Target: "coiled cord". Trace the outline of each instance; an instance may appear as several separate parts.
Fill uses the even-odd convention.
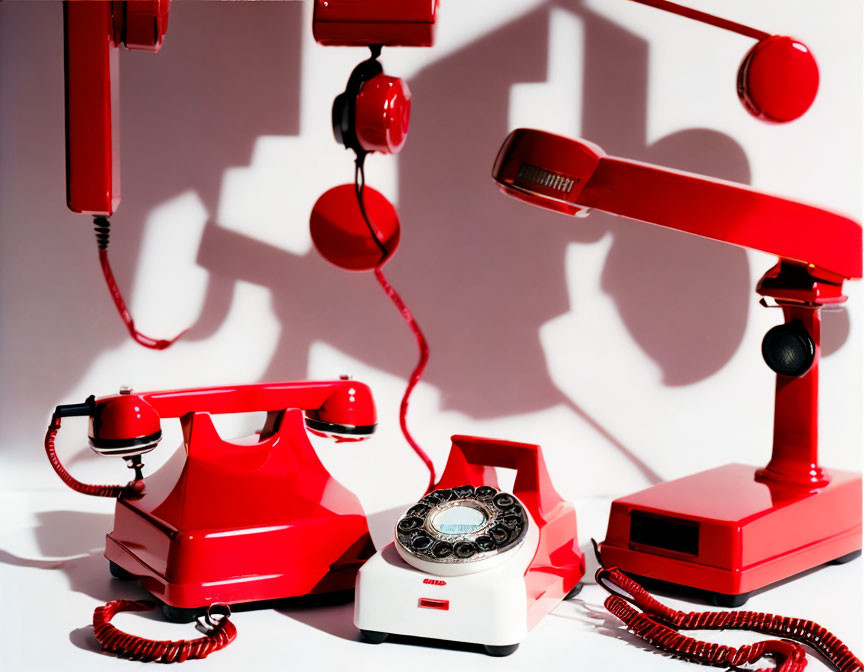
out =
[[[123,494],[135,494],[143,491],[144,485],[143,481],[137,480],[125,485],[99,485],[82,483],[73,477],[62,465],[56,453],[55,444],[55,439],[61,425],[60,417],[54,414],[48,428],[44,441],[44,445],[49,461],[57,474],[68,487],[80,493],[92,496],[116,498]]]
[[[189,659],[201,659],[225,647],[235,639],[237,634],[236,628],[227,615],[215,621],[207,619],[211,627],[205,636],[192,640],[151,640],[129,634],[118,629],[110,623],[115,614],[121,611],[145,611],[154,608],[155,604],[149,601],[115,600],[95,609],[93,616],[93,625],[95,637],[104,650],[129,659],[145,662],[160,662],[164,663],[183,662]]]
[[[126,305],[113,273],[108,256],[108,248],[110,241],[110,221],[105,217],[97,215],[94,219],[94,227],[97,243],[100,264],[104,278],[116,308],[130,335],[136,342],[145,347],[157,350],[163,350],[169,347],[177,340],[185,334],[186,329],[170,340],[162,339],[154,339],[141,333],[135,327],[133,318]]]
[[[806,667],[806,658],[802,644],[807,644],[817,651],[839,672],[863,672],[864,665],[837,637],[818,624],[808,620],[752,611],[704,612],[683,612],[667,607],[652,597],[642,586],[615,567],[606,568],[602,567],[596,572],[596,582],[612,594],[604,602],[605,607],[625,624],[633,634],[656,647],[682,658],[707,665],[732,666],[755,662],[765,655],[778,661],[776,672],[799,672]],[[732,629],[745,630],[781,637],[795,642],[770,640],[736,648],[702,641],[680,634],[678,630],[711,630]]]

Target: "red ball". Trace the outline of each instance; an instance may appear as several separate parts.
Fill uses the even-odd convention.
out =
[[[750,113],[762,120],[780,123],[791,121],[801,116],[809,109],[817,94],[819,82],[818,66],[812,54],[804,44],[789,37],[781,36],[771,36],[760,41],[748,52],[741,64],[738,75],[738,95]]]
[[[317,200],[310,216],[310,232],[314,246],[325,259],[344,270],[361,271],[371,270],[387,261],[397,249],[401,235],[399,219],[394,207],[381,193],[368,186],[364,189],[364,203],[367,214],[378,239],[387,251],[386,256],[375,241],[360,211],[353,184],[345,184],[330,189]]]

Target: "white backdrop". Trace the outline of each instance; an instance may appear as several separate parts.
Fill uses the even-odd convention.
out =
[[[820,94],[807,116],[783,127],[763,124],[746,114],[735,94],[736,68],[753,41],[622,0],[442,0],[436,44],[432,49],[384,49],[385,72],[407,78],[414,96],[409,140],[399,157],[370,157],[366,180],[398,205],[403,243],[386,271],[424,328],[432,349],[428,373],[414,394],[408,424],[441,470],[454,432],[541,443],[561,495],[578,501],[606,498],[731,461],[762,464],[770,455],[774,376],[761,360],[760,340],[781,314],[758,307],[754,286],[774,258],[601,214],[578,220],[539,211],[500,195],[488,175],[498,147],[512,127],[530,126],[590,139],[610,153],[736,180],[862,218],[862,5],[846,0],[687,1],[770,32],[795,35],[811,47],[821,67]],[[41,440],[52,408],[131,385],[139,390],[351,375],[373,386],[381,427],[371,440],[358,444],[317,443],[328,469],[360,497],[368,513],[392,509],[419,497],[427,477],[398,430],[398,404],[416,356],[413,338],[370,274],[349,274],[325,263],[311,247],[307,217],[323,190],[353,178],[352,155],[333,142],[329,106],[366,50],[320,47],[312,40],[310,2],[175,2],[162,52],[121,54],[121,135],[123,201],[113,221],[112,260],[138,326],[151,336],[166,337],[192,324],[190,332],[167,352],[150,352],[129,341],[102,284],[89,220],[65,210],[62,39],[60,3],[13,1],[0,5],[0,487],[8,492],[63,489],[44,457]],[[860,469],[864,295],[860,283],[848,284],[849,308],[825,315],[821,397],[822,462],[827,466]],[[123,464],[88,454],[83,423],[68,421],[57,444],[76,475],[102,482],[127,478]],[[179,442],[179,426],[165,424],[166,440],[146,463],[155,468]],[[260,417],[220,418],[225,436],[250,433]],[[9,522],[27,524],[29,513],[3,511]],[[587,530],[602,537],[603,515]]]
[[[499,195],[488,175],[496,150],[510,128],[526,125],[589,138],[614,154],[706,172],[861,217],[861,12],[859,3],[806,1],[725,2],[723,14],[764,29],[799,36],[813,49],[821,67],[822,87],[812,110],[800,121],[780,127],[758,123],[743,110],[734,92],[736,67],[753,41],[628,2],[443,1],[434,49],[385,49],[386,72],[407,78],[414,94],[413,124],[402,155],[370,158],[367,180],[397,203],[403,222],[403,244],[387,270],[428,335],[432,362],[411,406],[410,426],[441,468],[453,433],[471,433],[542,443],[560,489],[571,496],[611,495],[729,461],[766,462],[770,449],[774,377],[760,359],[760,341],[780,312],[759,308],[753,288],[773,258],[600,214],[576,220],[530,208]],[[193,324],[187,336],[167,352],[148,352],[128,339],[101,282],[88,218],[64,210],[61,8],[54,2],[6,2],[3,9],[0,297],[1,460],[6,485],[59,486],[42,455],[41,437],[52,406],[114,391],[122,384],[151,389],[353,374],[374,387],[382,422],[375,438],[358,446],[324,448],[329,465],[373,510],[411,499],[426,479],[401,437],[396,423],[399,398],[416,357],[413,338],[370,276],[332,268],[311,249],[307,214],[323,190],[352,178],[351,156],[331,139],[329,106],[365,50],[316,46],[310,34],[311,4],[296,2],[175,2],[165,46],[159,54],[121,54],[123,202],[114,218],[112,258],[137,322],[144,332],[165,337]],[[849,308],[826,316],[821,406],[822,456],[826,465],[856,468],[861,447],[861,316],[864,312],[860,283],[849,283]],[[121,465],[99,462],[84,451],[75,466],[115,476]],[[259,418],[223,422],[229,435],[252,430]],[[84,444],[82,426],[60,434],[70,451]],[[383,471],[399,480],[395,491],[380,493],[374,484]]]

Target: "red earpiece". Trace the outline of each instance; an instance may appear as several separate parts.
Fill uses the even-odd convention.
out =
[[[359,64],[352,73],[346,86],[346,91],[335,98],[332,110],[332,120],[334,135],[339,142],[359,155],[375,151],[386,154],[394,154],[400,151],[406,140],[410,119],[411,94],[406,82],[401,79],[383,74],[383,69],[377,58],[380,48],[374,48],[372,58]]]
[[[313,242],[318,252],[328,261],[345,270],[362,271],[372,270],[387,261],[397,249],[401,235],[399,219],[394,207],[381,193],[370,187],[364,187],[363,201],[367,217],[361,212],[354,185],[344,184],[333,188],[324,193],[315,203],[310,218],[310,230]],[[369,230],[373,222],[374,230]]]
[[[687,7],[663,0],[631,0],[638,3],[650,6],[759,40],[747,54],[739,67],[737,85],[738,95],[747,110],[759,120],[777,123],[784,123],[799,118],[809,109],[817,94],[819,82],[818,66],[810,50],[801,42],[789,37],[774,35]]]
[[[162,436],[160,416],[150,403],[146,401],[139,395],[123,390],[119,395],[96,401],[93,413],[90,418],[89,441],[94,451],[104,455],[130,456],[143,454],[155,448]]]

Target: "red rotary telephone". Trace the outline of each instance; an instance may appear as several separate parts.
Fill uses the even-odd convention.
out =
[[[364,512],[357,497],[333,479],[319,460],[305,431],[345,440],[361,440],[375,431],[376,409],[368,386],[348,379],[326,382],[294,382],[137,393],[127,391],[78,404],[57,406],[46,439],[46,450],[53,467],[66,484],[84,494],[117,498],[113,530],[107,535],[105,554],[115,577],[135,578],[160,601],[168,620],[189,621],[210,605],[251,602],[352,589],[359,566],[374,552]],[[98,454],[122,456],[135,471],[134,481],[125,486],[95,486],[77,482],[60,463],[53,445],[62,417],[88,416],[90,445]],[[141,472],[141,456],[155,448],[161,438],[161,419],[180,418],[186,451],[178,451],[162,468],[145,478]],[[231,442],[219,438],[210,415],[240,412],[267,411],[266,423],[259,435]],[[231,506],[219,504],[229,497]]]

